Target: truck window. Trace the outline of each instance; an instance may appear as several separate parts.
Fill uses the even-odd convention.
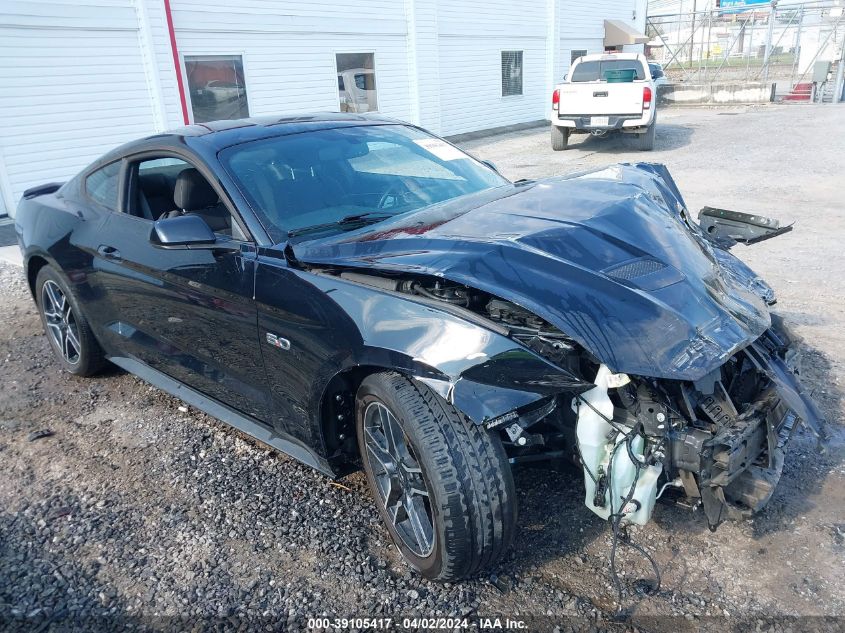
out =
[[[570,80],[572,82],[583,82],[605,80],[605,71],[612,70],[625,70],[632,69],[636,71],[636,79],[641,80],[645,79],[645,71],[641,62],[634,60],[595,60],[582,62],[576,65]]]

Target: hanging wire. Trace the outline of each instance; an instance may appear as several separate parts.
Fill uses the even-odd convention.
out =
[[[642,424],[638,422],[631,430],[620,426],[601,412],[580,394],[576,394],[576,401],[584,403],[613,428],[618,434],[613,439],[615,445],[611,453],[606,476],[609,483],[610,519],[612,532],[612,542],[610,554],[610,567],[613,582],[617,592],[617,616],[623,615],[623,587],[616,568],[616,550],[620,543],[637,551],[651,564],[655,577],[654,583],[648,583],[651,587],[645,592],[651,594],[659,592],[662,580],[659,568],[653,557],[642,547],[634,542],[623,528],[624,510],[632,502],[641,471],[648,465],[634,453],[632,443],[633,439],[644,432]],[[618,512],[614,512],[614,491],[612,475],[613,467],[617,452],[624,443],[629,457],[635,467],[635,475],[627,494],[623,497]],[[586,465],[576,441],[576,449],[582,464],[594,483],[598,483],[597,479]],[[622,441],[617,441],[620,433],[623,437]]]

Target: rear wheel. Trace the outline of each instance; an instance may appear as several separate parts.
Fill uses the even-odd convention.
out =
[[[653,151],[654,146],[656,127],[656,114],[651,124],[647,129],[645,133],[639,134],[637,136],[637,146],[640,151]]]
[[[551,125],[551,144],[554,151],[561,151],[566,149],[568,145],[569,132],[569,128],[559,127],[555,125]]]
[[[106,361],[103,353],[79,307],[78,303],[67,284],[51,266],[47,265],[40,269],[36,280],[35,289],[36,302],[46,334],[55,355],[64,369],[75,375],[88,376],[96,373],[104,367]]]
[[[428,388],[394,372],[373,374],[364,380],[357,395],[356,412],[358,442],[368,482],[388,531],[406,561],[425,577],[442,581],[458,580],[490,566],[502,556],[512,541],[516,518],[516,504],[513,480],[505,452],[498,438],[465,418],[453,407]]]

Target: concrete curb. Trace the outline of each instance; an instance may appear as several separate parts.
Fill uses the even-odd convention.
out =
[[[549,125],[549,120],[542,119],[529,122],[504,126],[495,127],[477,131],[443,137],[451,142],[457,144],[464,142],[476,140],[498,135],[534,129]]]
[[[16,244],[11,246],[0,247],[0,260],[16,266],[22,267],[23,263],[22,257],[20,249]]]

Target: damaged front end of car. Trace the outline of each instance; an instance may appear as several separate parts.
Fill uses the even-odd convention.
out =
[[[584,471],[586,507],[604,518],[618,523],[647,523],[657,499],[665,495],[703,511],[712,530],[725,520],[746,517],[766,506],[781,475],[787,442],[801,422],[823,440],[823,417],[800,383],[800,341],[769,307],[775,303],[774,291],[728,250],[738,242],[752,243],[790,231],[771,219],[706,207],[694,223],[672,178],[662,165],[640,164],[616,166],[572,177],[525,184],[462,207],[462,202],[447,203],[365,229],[293,245],[289,258],[299,268],[446,311],[489,332],[484,346],[463,354],[453,340],[454,358],[430,333],[391,339],[391,349],[423,362],[435,371],[415,375],[471,419],[500,435],[511,463],[574,459]],[[375,315],[362,309],[373,321],[363,338],[371,346],[382,338]],[[347,295],[332,287],[337,302]],[[437,348],[440,360],[425,351]]]
[[[725,364],[696,381],[675,381],[614,374],[603,364],[597,372],[594,388],[573,398],[572,406],[577,416],[577,442],[586,483],[585,505],[604,519],[619,514],[624,522],[643,524],[648,521],[655,502],[667,489],[676,489],[679,502],[702,508],[712,531],[724,520],[746,518],[763,508],[771,497],[781,475],[787,443],[801,421],[821,440],[823,436],[822,416],[799,383],[800,359],[799,342],[780,319],[774,316],[772,327],[751,345],[733,355]]]

